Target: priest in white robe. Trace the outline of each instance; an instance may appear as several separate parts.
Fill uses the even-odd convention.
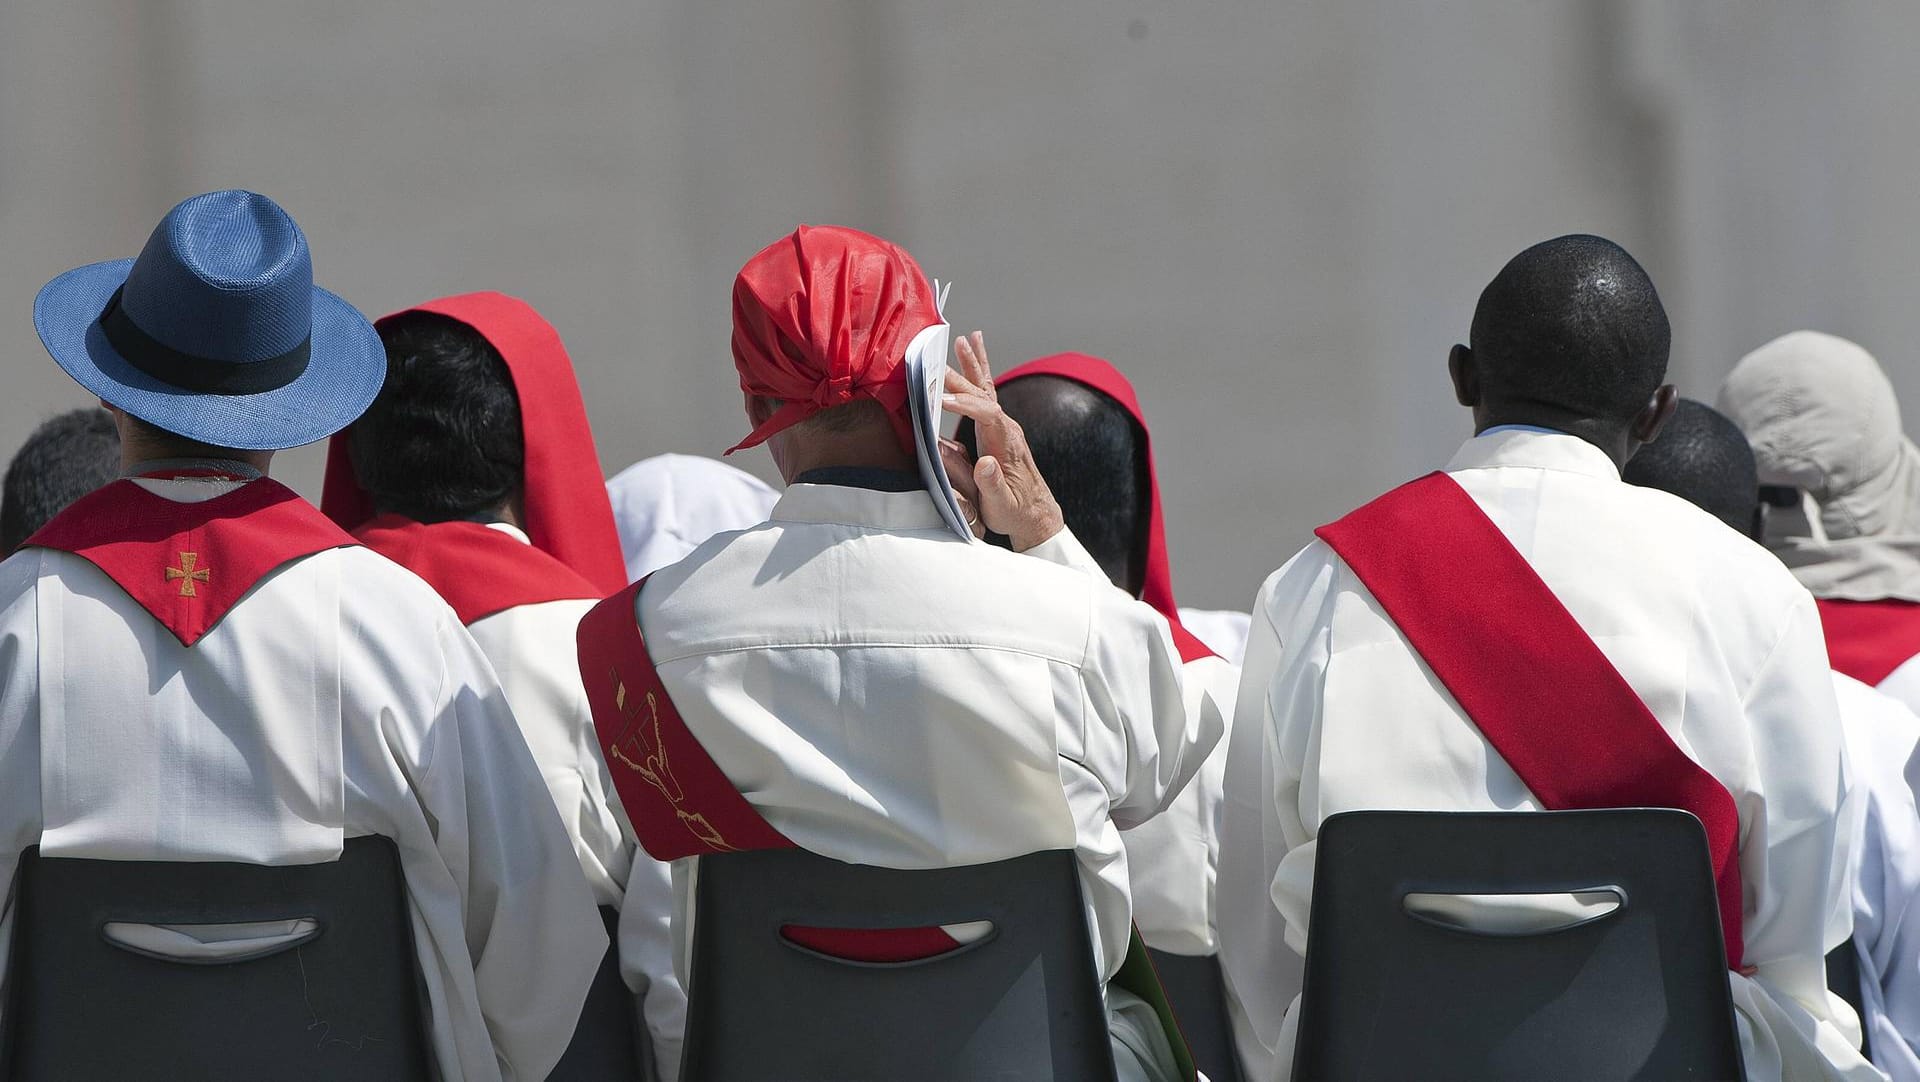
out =
[[[1896,1082],[1920,1082],[1920,924],[1920,813],[1909,771],[1920,745],[1920,718],[1898,701],[1837,670],[1833,675],[1849,774],[1856,797],[1850,830],[1852,938],[1843,949],[1853,951],[1859,973],[1858,1001],[1868,1057]],[[1658,438],[1630,459],[1623,474],[1628,483],[1655,488],[1682,497],[1744,535],[1760,541],[1764,523],[1755,458],[1743,434],[1729,419],[1698,402],[1683,399]]]
[[[1722,384],[1717,406],[1747,435],[1768,497],[1764,541],[1818,600],[1832,666],[1920,710],[1920,449],[1905,434],[1893,387],[1875,359],[1856,343],[1814,331],[1797,331],[1771,341],[1743,358]]]
[[[36,299],[36,324],[55,361],[114,412],[128,476],[80,500],[0,567],[0,867],[10,882],[22,849],[75,858],[304,864],[338,859],[345,838],[380,834],[396,844],[405,881],[437,1076],[449,1080],[541,1080],[562,1055],[607,938],[492,668],[450,609],[418,578],[367,550],[266,473],[273,450],[311,443],[352,420],[378,392],[386,365],[374,330],[347,303],[313,286],[304,236],[280,208],[259,195],[231,190],[192,198],[169,213],[139,258],[86,266],[54,279]],[[11,910],[0,924],[0,952],[13,936]]]
[[[1469,345],[1455,346],[1448,364],[1458,401],[1472,410],[1476,433],[1439,473],[1363,508],[1421,506],[1459,536],[1424,530],[1418,517],[1397,531],[1358,538],[1380,552],[1415,544],[1469,561],[1496,559],[1536,578],[1577,640],[1552,645],[1615,671],[1647,725],[1586,716],[1711,782],[1720,802],[1704,809],[1720,892],[1739,901],[1721,909],[1747,1077],[1761,1081],[1880,1077],[1858,1050],[1858,1020],[1824,985],[1823,955],[1850,934],[1847,784],[1833,692],[1812,599],[1766,553],[1681,499],[1621,482],[1620,466],[1659,430],[1677,395],[1663,381],[1670,343],[1667,321],[1651,282],[1626,252],[1597,237],[1569,236],[1534,246],[1510,262],[1480,296]],[[1227,801],[1260,808],[1258,835],[1237,835],[1229,813],[1222,857],[1223,889],[1233,861],[1256,866],[1273,905],[1221,913],[1223,952],[1250,954],[1234,989],[1280,986],[1306,944],[1317,826],[1329,815],[1358,809],[1543,810],[1536,786],[1594,790],[1635,785],[1637,778],[1522,780],[1476,716],[1465,711],[1348,557],[1354,537],[1336,527],[1370,517],[1357,514],[1333,526],[1271,577],[1258,594],[1238,705],[1234,750],[1259,756],[1257,766],[1230,762]],[[1247,1005],[1244,1018],[1281,1079],[1291,1073],[1293,1014],[1273,1016],[1270,1001]],[[1430,628],[1447,617],[1422,610],[1432,598],[1395,595],[1392,602]],[[1495,687],[1476,687],[1476,701],[1498,703]]]
[[[734,790],[712,796],[693,791],[683,768],[654,821],[635,810],[664,781],[640,757],[664,763],[664,743],[610,763],[644,844],[661,856],[646,821],[685,843],[688,824],[705,824],[708,852],[742,843],[693,810],[701,800],[743,801],[762,832],[836,859],[903,869],[986,863],[1044,849],[1071,848],[1078,854],[1094,956],[1106,981],[1127,952],[1132,911],[1122,830],[1157,815],[1190,779],[1220,735],[1218,710],[1188,710],[1178,650],[1162,616],[1111,585],[1070,532],[994,395],[979,339],[959,347],[971,380],[948,373],[949,406],[980,426],[982,456],[976,465],[944,446],[971,518],[1010,537],[1014,553],[962,538],[946,524],[918,470],[908,414],[905,355],[924,330],[944,326],[925,276],[902,249],[849,228],[803,227],[750,260],[734,284],[734,353],[752,430],[741,448],[765,442],[788,486],[765,525],[717,537],[600,608],[582,625],[582,661],[604,680],[597,619],[640,641],[639,656],[616,659],[627,672],[652,671],[670,703],[655,715],[692,736],[674,758],[699,747]],[[1167,1034],[1144,1000],[1110,983],[1107,994],[1115,1057],[1124,1079],[1168,1079],[1175,1069]],[[696,859],[675,860],[675,936],[686,963]],[[625,723],[615,707],[637,695],[625,683],[595,720],[604,742]]]
[[[420,576],[451,604],[497,672],[598,905],[616,921],[618,963],[648,1035],[660,1078],[677,1079],[686,1000],[671,969],[669,876],[665,864],[647,858],[626,828],[595,738],[574,647],[575,629],[592,604],[626,584],[617,533],[576,374],[558,333],[531,305],[500,293],[480,292],[437,299],[377,321],[389,365],[384,389],[366,413],[332,441],[323,510],[362,543]]]

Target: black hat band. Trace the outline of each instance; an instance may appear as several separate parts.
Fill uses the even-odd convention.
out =
[[[116,289],[98,320],[102,332],[115,351],[135,369],[170,386],[194,392],[224,395],[248,395],[278,390],[294,382],[306,370],[310,359],[310,336],[283,353],[254,362],[234,363],[178,351],[153,338],[132,321],[121,305],[121,289]]]

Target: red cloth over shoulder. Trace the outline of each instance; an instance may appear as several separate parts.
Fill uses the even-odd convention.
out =
[[[572,569],[546,553],[491,526],[466,521],[424,524],[396,515],[382,515],[355,531],[355,537],[370,549],[407,568],[434,588],[466,625],[511,608],[560,600],[599,600],[604,593]]]
[[[1870,685],[1879,685],[1899,667],[1920,654],[1920,603],[1896,599],[1869,601],[1817,599],[1831,665],[1839,672]]]
[[[428,312],[463,322],[487,340],[504,359],[519,399],[524,443],[523,526],[534,546],[565,564],[596,587],[601,597],[626,585],[624,562],[611,506],[575,371],[556,329],[525,301],[492,291],[444,297],[382,318],[375,326],[410,312]],[[331,438],[321,508],[346,530],[358,530],[376,511],[354,473],[345,431]]]
[[[290,489],[264,477],[207,500],[183,503],[155,494],[130,480],[118,480],[76,501],[23,544],[69,552],[93,563],[185,645],[193,646],[263,579],[285,565],[323,550],[353,545],[355,540]]]

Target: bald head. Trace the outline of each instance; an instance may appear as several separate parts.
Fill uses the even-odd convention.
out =
[[[1658,437],[1639,451],[1628,463],[1623,476],[1631,484],[1663,490],[1686,499],[1743,534],[1758,539],[1760,524],[1759,484],[1754,455],[1745,437],[1730,419],[1698,401],[1683,398]]]
[[[1669,358],[1670,327],[1659,297],[1645,270],[1616,243],[1591,235],[1568,235],[1530,247],[1508,262],[1481,294],[1472,323],[1469,347],[1456,362],[1470,369],[1473,395],[1461,387],[1462,402],[1484,412],[1489,423],[1538,423],[1587,437],[1630,431],[1664,383]]]
[[[1143,587],[1148,488],[1145,441],[1129,413],[1113,399],[1074,380],[1036,374],[1001,383],[996,390],[1000,405],[1022,428],[1038,471],[1047,479],[1069,529],[1106,572],[1114,584],[1138,596]],[[975,451],[972,424],[963,420],[955,438]]]

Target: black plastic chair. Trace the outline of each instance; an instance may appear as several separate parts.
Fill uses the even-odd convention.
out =
[[[1825,970],[1829,990],[1839,996],[1852,1008],[1860,1022],[1862,1034],[1861,1055],[1872,1060],[1870,1035],[1867,1030],[1864,1006],[1863,976],[1854,939],[1850,937],[1826,955]]]
[[[146,1080],[273,1079],[281,1081],[427,1079],[430,1053],[420,1007],[421,992],[397,852],[387,838],[349,838],[338,862],[292,866],[45,858],[30,848],[18,867],[6,1065],[11,1082],[139,1079]],[[311,919],[311,935],[221,960],[184,961],[110,925],[214,925]]]
[[[1321,825],[1294,1068],[1298,1080],[1495,1080],[1739,1079],[1742,1068],[1704,829],[1686,812],[1660,808],[1545,813],[1356,812],[1332,816]],[[1597,889],[1618,892],[1613,912],[1536,934],[1472,931],[1408,911],[1408,894],[1539,894]]]
[[[560,1062],[547,1077],[547,1082],[627,1082],[652,1078],[650,1041],[645,1027],[638,1023],[636,1000],[626,986],[620,973],[618,955],[618,911],[607,906],[599,910],[609,938],[609,947],[591,985],[573,1037]]]
[[[852,865],[789,848],[699,857],[683,1078],[705,1082],[895,1079],[1091,1082],[1115,1076],[1110,1039],[1073,853],[1055,849],[984,865],[911,871]],[[992,933],[967,946],[915,962],[853,962],[802,947],[781,933],[784,925],[866,929],[918,928],[990,920]]]
[[[1212,1082],[1241,1082],[1242,1074],[1233,1038],[1222,973],[1217,955],[1186,955],[1150,949],[1150,954],[1163,990],[1167,996],[1197,1067]]]

